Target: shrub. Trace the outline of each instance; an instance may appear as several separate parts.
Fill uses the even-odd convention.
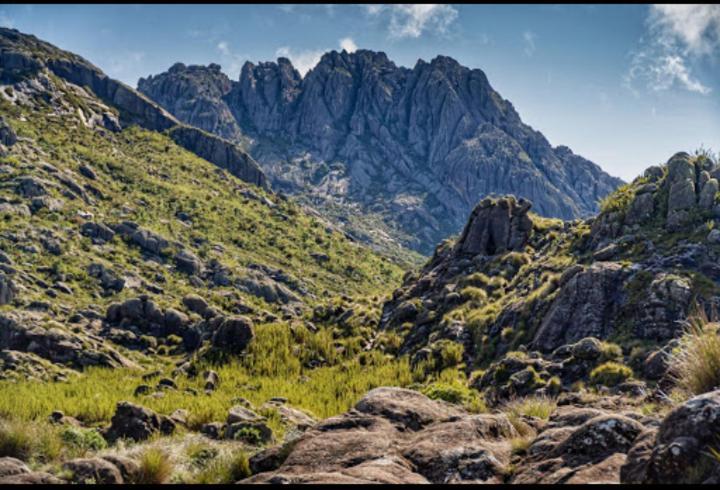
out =
[[[201,472],[196,475],[193,483],[200,484],[227,484],[234,483],[250,476],[251,472],[247,455],[241,451],[235,451],[231,454],[213,459]]]
[[[60,456],[62,445],[56,429],[48,425],[34,422],[27,423],[13,420],[0,421],[0,457],[13,457],[25,461],[33,459],[46,462],[56,459]]]
[[[529,416],[547,420],[557,407],[557,401],[553,398],[545,396],[533,396],[511,401],[505,405],[505,411],[518,416]]]
[[[139,459],[139,470],[137,474],[137,481],[134,483],[145,484],[161,484],[166,482],[169,478],[173,470],[173,465],[168,456],[163,450],[159,448],[152,447],[145,450],[141,455]]]
[[[107,447],[107,443],[103,437],[94,429],[84,429],[72,427],[66,427],[60,433],[60,437],[65,444],[83,453],[87,451],[98,451]]]
[[[434,400],[441,400],[455,404],[462,404],[468,399],[468,389],[462,386],[445,383],[433,383],[422,390],[422,393]]]
[[[703,315],[689,320],[684,333],[679,341],[679,345],[670,353],[669,363],[669,371],[680,390],[691,396],[701,394],[713,390],[720,385],[720,336],[718,332],[720,324],[708,321]]]
[[[478,287],[472,286],[467,286],[460,291],[460,295],[464,301],[471,301],[475,303],[480,303],[484,302],[487,298],[487,294],[485,290]]]
[[[601,346],[602,358],[605,360],[610,360],[617,359],[622,357],[622,348],[618,345],[614,343],[609,342],[601,341]]]
[[[18,425],[5,422],[0,427],[0,457],[12,457],[26,461],[30,458],[33,448],[33,442],[31,434]]]
[[[632,369],[625,365],[610,361],[609,361],[594,368],[590,374],[590,382],[595,385],[602,385],[612,387],[625,381],[633,375]]]
[[[438,370],[456,366],[462,363],[464,349],[462,345],[456,342],[446,340],[442,340],[436,343],[435,348],[440,361],[440,366],[436,366]]]

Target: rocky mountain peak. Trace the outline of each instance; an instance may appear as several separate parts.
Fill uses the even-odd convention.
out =
[[[139,83],[139,89],[182,119],[208,131],[249,142],[248,150],[261,164],[275,185],[335,214],[340,213],[348,226],[359,226],[352,206],[359,206],[384,233],[353,228],[349,231],[367,237],[384,236],[427,254],[443,238],[461,231],[466,218],[477,202],[487,195],[512,194],[532,201],[540,215],[565,218],[588,216],[597,210],[599,200],[621,183],[587,160],[562,149],[555,150],[541,133],[523,124],[514,108],[493,89],[482,70],[466,68],[448,56],[437,56],[428,63],[421,60],[411,69],[396,66],[382,51],[358,50],[352,53],[328,51],[303,79],[289,61],[244,65],[240,78],[226,95],[215,96],[211,101],[197,95],[199,90],[184,89],[184,80],[169,72]],[[200,106],[203,110],[190,111],[186,108]]]

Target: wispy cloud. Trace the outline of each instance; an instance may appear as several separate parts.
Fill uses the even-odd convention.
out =
[[[310,70],[317,65],[325,51],[326,50],[296,50],[286,46],[284,46],[277,49],[275,53],[276,57],[284,57],[290,59],[293,65],[301,74],[303,77]]]
[[[536,46],[535,41],[537,37],[536,34],[530,31],[526,31],[523,33],[524,49],[525,56],[532,57],[536,50]]]
[[[288,46],[284,46],[277,49],[275,53],[276,57],[283,57],[288,58],[296,69],[300,72],[303,77],[313,68],[316,66],[324,54],[331,49],[308,49],[310,50],[295,49]],[[359,48],[352,38],[347,37],[339,40],[338,45],[340,50],[345,50],[351,54]]]
[[[677,87],[706,96],[712,90],[693,73],[693,66],[711,57],[717,57],[720,52],[720,5],[684,5],[652,5],[647,20],[647,33],[640,42],[640,47],[631,53],[630,67],[625,77],[625,84],[637,93],[636,87],[637,81],[643,84],[649,89],[657,92]]]
[[[238,53],[234,51],[228,41],[222,40],[217,43],[216,48],[221,56],[221,64],[226,67],[225,71],[230,78],[237,78],[244,63],[248,58],[245,54]]]
[[[387,23],[390,38],[419,38],[424,32],[429,32],[442,35],[446,34],[449,27],[454,23],[458,16],[458,12],[453,6],[445,4],[389,4],[385,5],[365,5],[366,12],[371,16],[378,17]]]
[[[348,37],[344,38],[339,41],[340,48],[341,50],[345,50],[350,53],[355,52],[358,48],[358,47],[352,38]]]

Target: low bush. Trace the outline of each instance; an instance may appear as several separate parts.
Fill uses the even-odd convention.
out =
[[[631,368],[622,364],[610,361],[609,361],[594,368],[590,374],[590,382],[594,385],[603,385],[609,387],[613,387],[623,382],[632,377],[633,373]]]

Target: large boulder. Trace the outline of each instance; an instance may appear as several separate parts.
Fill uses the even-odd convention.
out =
[[[527,454],[512,477],[511,483],[524,484],[593,483],[618,483],[620,479],[620,468],[626,459],[626,454],[640,434],[645,430],[644,426],[635,420],[626,416],[592,408],[579,408],[572,406],[562,406],[557,409],[550,418],[549,422],[534,439],[526,451]]]
[[[98,458],[88,458],[84,459],[77,459],[65,462],[62,468],[70,473],[70,482],[78,484],[120,484],[124,483],[122,475],[118,468],[110,462],[104,459]]]
[[[515,250],[522,250],[525,246],[532,230],[532,222],[527,214],[531,206],[530,202],[522,198],[517,201],[512,195],[498,199],[485,198],[473,210],[468,222],[456,245],[456,252],[472,255],[493,255]]]
[[[254,337],[253,323],[249,318],[240,316],[225,318],[213,335],[212,340],[212,345],[218,349],[229,353],[236,354],[243,352]]]
[[[13,301],[16,296],[17,292],[17,288],[15,284],[11,278],[7,274],[0,273],[0,305],[4,305],[9,304]]]
[[[147,439],[152,435],[156,433],[160,433],[168,435],[175,431],[175,423],[168,417],[159,414],[147,408],[124,401],[117,404],[115,413],[111,420],[111,426],[105,430],[104,435],[105,439],[111,444],[121,438],[131,439],[135,441],[142,441]]]
[[[628,461],[621,469],[621,479],[623,483],[643,483],[666,484],[691,483],[720,483],[720,461],[710,451],[717,451],[720,434],[720,390],[711,392],[694,397],[672,410],[665,418],[657,431],[649,431],[632,448],[628,456]]]
[[[17,137],[14,131],[10,125],[6,122],[4,118],[0,116],[0,145],[5,145],[3,146],[9,147],[13,146],[17,141]]]
[[[263,472],[243,481],[243,483],[502,483],[510,457],[509,439],[518,434],[504,415],[471,415],[461,409],[443,402],[431,400],[419,393],[407,389],[385,387],[371,390],[350,412],[321,421],[291,443],[280,449],[266,452],[254,461],[254,467]]]

